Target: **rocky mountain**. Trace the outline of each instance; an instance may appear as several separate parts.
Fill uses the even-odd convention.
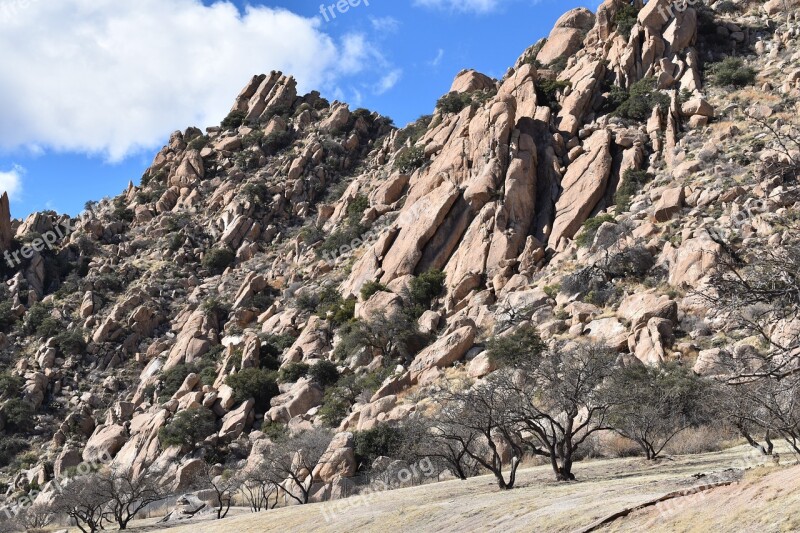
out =
[[[105,460],[136,477],[151,475],[177,494],[189,489],[187,479],[208,461],[236,471],[251,465],[281,435],[327,426],[335,435],[313,475],[314,498],[331,497],[365,465],[357,459],[353,435],[430,411],[432,394],[449,378],[483,378],[496,370],[486,342],[524,325],[533,326],[546,343],[583,339],[613,349],[628,364],[660,365],[677,361],[701,375],[713,374],[723,353],[743,347],[728,335],[732,323],[699,295],[731,235],[746,246],[780,247],[793,237],[785,222],[796,214],[795,147],[782,145],[780,133],[792,136],[800,93],[800,58],[794,48],[800,30],[795,1],[717,0],[688,6],[661,0],[605,0],[596,12],[578,8],[561,16],[549,37],[531,46],[499,81],[472,70],[460,72],[434,112],[399,130],[387,117],[312,94],[299,95],[293,77],[276,71],[251,78],[220,127],[175,132],[141,179],[117,197],[93,203],[75,220],[48,211],[13,221],[5,195],[0,200],[0,380],[0,460],[7,503],[36,486],[45,502],[57,493],[51,484],[82,463]],[[189,420],[191,443],[175,439],[176,422]]]

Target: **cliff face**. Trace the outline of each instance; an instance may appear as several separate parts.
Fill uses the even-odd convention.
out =
[[[799,74],[791,48],[798,33],[795,13],[776,12],[773,2],[721,2],[681,11],[665,0],[638,1],[606,0],[594,14],[582,8],[563,15],[547,40],[529,48],[500,81],[473,71],[460,72],[433,114],[400,131],[380,115],[323,100],[317,92],[298,96],[294,79],[278,72],[253,77],[242,91],[222,127],[175,132],[141,180],[115,199],[103,200],[74,221],[43,212],[19,224],[10,221],[6,196],[0,202],[0,251],[19,251],[65,226],[75,230],[1,270],[0,341],[5,376],[19,386],[4,393],[2,427],[7,439],[27,438],[5,463],[27,448],[36,458],[7,468],[9,495],[34,479],[43,485],[70,467],[108,455],[122,470],[156,473],[165,484],[177,486],[199,451],[163,444],[158,433],[183,411],[202,408],[212,414],[218,431],[205,442],[224,447],[228,464],[244,466],[270,440],[261,430],[264,419],[296,431],[332,423],[320,413],[332,402],[318,381],[289,373],[293,363],[336,362],[341,373],[378,378],[348,403],[335,423],[338,466],[326,464],[318,481],[323,486],[355,473],[350,433],[401,420],[426,406],[414,393],[434,386],[450,372],[481,378],[494,369],[483,348],[487,338],[531,321],[546,341],[585,337],[604,343],[630,359],[654,365],[679,358],[704,373],[713,367],[712,334],[725,330],[725,323],[687,291],[702,285],[712,266],[720,226],[779,246],[784,236],[770,216],[795,205],[789,184],[763,170],[783,154],[748,115],[791,122],[795,112],[785,103],[798,95]],[[420,276],[441,270],[443,290],[414,314],[415,338],[399,347],[351,345],[353,324],[375,323],[417,300],[410,294]],[[279,393],[264,407],[237,394],[228,377],[252,368],[285,369]],[[713,65],[732,53],[760,72],[756,88],[729,89],[713,85]],[[8,414],[24,402],[34,422],[22,424]],[[615,271],[609,258],[625,264]]]

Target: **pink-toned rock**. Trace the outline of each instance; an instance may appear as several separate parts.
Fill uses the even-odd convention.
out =
[[[238,438],[246,428],[250,427],[253,423],[255,414],[254,409],[255,402],[252,398],[245,402],[237,409],[228,413],[222,420],[222,426],[219,433],[219,437],[234,439]]]
[[[494,371],[497,367],[492,361],[488,354],[488,352],[484,351],[473,359],[467,364],[467,372],[470,377],[475,378],[482,378]]]
[[[642,292],[630,295],[623,300],[617,312],[618,315],[630,321],[632,330],[634,331],[646,325],[651,318],[662,318],[677,323],[677,314],[678,310],[677,303],[666,296],[659,296],[651,292]]]
[[[354,450],[355,446],[353,433],[347,432],[343,432],[335,435],[314,471],[313,476],[314,480],[324,483],[329,483],[341,478],[350,478],[354,476],[357,470],[357,464]]]
[[[640,11],[638,15],[638,21],[641,26],[648,28],[654,32],[659,32],[670,20],[670,13],[673,12],[670,0],[649,0]]]
[[[360,411],[360,415],[358,423],[358,431],[367,431],[373,428],[385,419],[385,414],[391,411],[397,404],[397,396],[391,395],[379,399],[363,407]]]
[[[659,200],[654,209],[653,218],[656,222],[667,222],[673,217],[681,212],[685,202],[685,191],[684,187],[675,187],[663,191]]]
[[[665,251],[663,258],[669,265],[669,275],[668,280],[670,285],[677,286],[689,285],[694,286],[709,274],[716,264],[718,255],[721,251],[721,246],[710,238],[707,234],[701,234],[700,236],[684,241],[679,248]]]
[[[730,363],[730,354],[718,348],[704,350],[700,352],[693,368],[694,372],[704,377],[724,375],[731,373],[732,366]]]
[[[409,368],[414,382],[425,371],[432,368],[444,368],[463,358],[469,349],[473,346],[476,332],[474,326],[465,326],[441,338],[418,354],[415,359],[411,364]]]
[[[584,329],[582,333],[590,339],[601,343],[611,349],[621,351],[627,347],[628,343],[629,332],[627,328],[615,318],[604,318],[591,321]]]
[[[597,130],[586,142],[584,147],[587,152],[580,156],[573,164],[569,166],[561,184],[563,191],[556,205],[556,217],[549,242],[551,246],[556,246],[561,238],[573,238],[605,194],[611,169],[612,161],[610,150],[611,134],[605,130]]]
[[[714,118],[715,112],[713,106],[704,99],[697,97],[699,98],[694,98],[684,103],[681,108],[681,111],[684,116],[689,116],[698,115],[710,118]]]
[[[630,351],[644,364],[652,366],[660,366],[665,362],[667,355],[666,350],[672,346],[674,340],[672,332],[673,326],[672,321],[661,318],[651,318],[647,323],[646,327],[640,328],[630,337],[629,344]]]
[[[107,426],[101,425],[97,427],[84,448],[82,455],[84,461],[96,463],[108,460],[112,458],[122,449],[128,438],[127,432],[124,427],[117,425]]]
[[[191,459],[178,467],[175,477],[175,482],[173,486],[173,491],[176,493],[182,493],[192,488],[200,478],[205,469],[205,462],[201,459]]]
[[[474,70],[464,70],[458,73],[451,86],[450,91],[459,93],[472,92],[479,90],[486,90],[495,88],[495,82],[489,77]]]
[[[674,9],[675,17],[664,32],[664,40],[668,43],[671,52],[676,53],[695,43],[697,36],[697,31],[698,19],[696,9],[689,7],[681,11]]]
[[[356,317],[363,320],[368,320],[380,314],[390,317],[401,310],[402,306],[402,300],[398,295],[391,292],[379,291],[374,294],[365,302],[357,306],[356,313]]]
[[[3,252],[9,249],[13,236],[10,213],[10,206],[8,194],[4,191],[0,199],[0,252]]]

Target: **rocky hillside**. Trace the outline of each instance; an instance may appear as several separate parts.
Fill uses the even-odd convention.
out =
[[[313,477],[316,498],[325,498],[366,467],[355,453],[354,434],[429,411],[431,394],[448,378],[484,378],[496,369],[485,343],[520,325],[531,325],[547,343],[583,338],[616,351],[624,361],[656,365],[677,361],[703,375],[714,373],[722,354],[741,349],[726,318],[696,294],[714,270],[716,257],[731,234],[747,246],[779,247],[793,237],[786,224],[797,212],[792,146],[783,146],[770,130],[792,134],[800,91],[800,59],[794,48],[800,29],[794,1],[717,0],[680,10],[666,0],[605,0],[596,13],[577,8],[561,17],[549,37],[530,47],[500,81],[471,70],[459,73],[433,113],[400,130],[376,113],[325,100],[317,93],[298,95],[294,79],[278,71],[249,80],[221,126],[175,132],[141,179],[117,197],[90,204],[76,220],[47,211],[13,221],[4,195],[0,205],[0,363],[0,464],[6,501],[48,486],[40,500],[56,498],[52,484],[84,462],[106,461],[134,476],[153,475],[177,494],[189,489],[188,479],[210,461],[222,471],[250,466],[281,436],[324,426],[336,434]]]

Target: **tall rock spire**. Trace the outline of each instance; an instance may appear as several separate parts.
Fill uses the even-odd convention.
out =
[[[0,251],[4,251],[8,249],[11,243],[12,237],[13,237],[12,232],[9,201],[8,195],[5,191],[0,198]]]

